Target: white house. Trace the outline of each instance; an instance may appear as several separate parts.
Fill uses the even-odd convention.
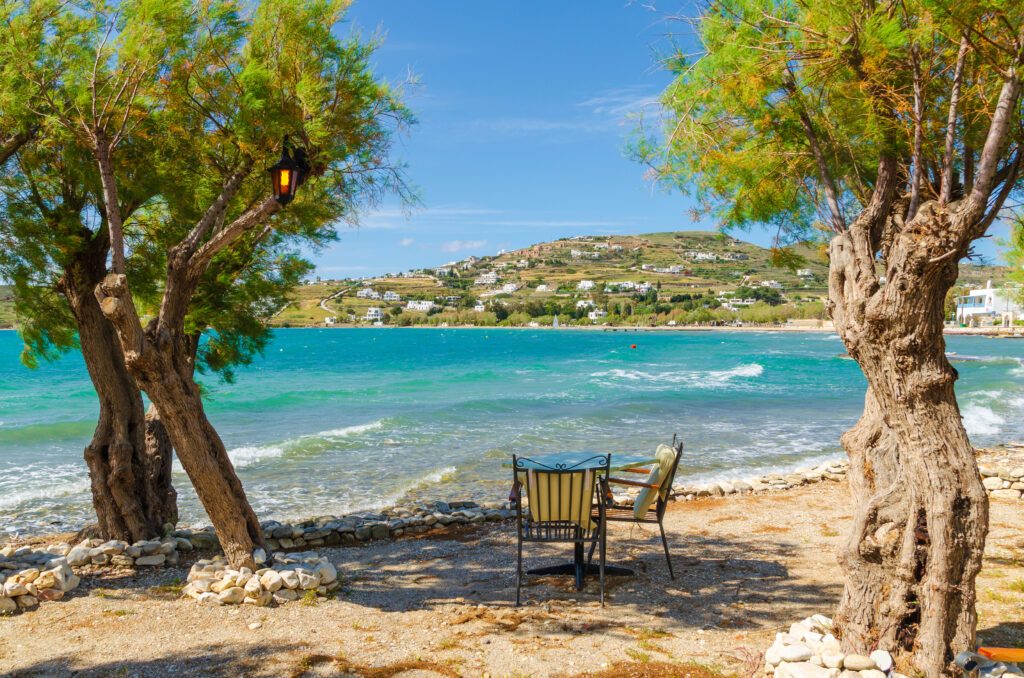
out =
[[[600,259],[600,252],[594,251],[590,251],[571,249],[570,254],[573,259]]]
[[[804,278],[808,278],[813,277],[813,272],[808,268],[803,268],[801,269],[797,269],[796,274],[799,277]]]
[[[427,300],[411,300],[407,302],[406,310],[411,311],[415,311],[428,312],[435,307],[435,302]]]
[[[375,290],[371,288],[365,288],[357,291],[356,295],[358,298],[362,298],[375,300],[379,300],[381,297],[380,293]]]
[[[607,316],[607,312],[603,310],[596,309],[588,312],[588,318],[592,321],[597,321],[602,319]]]
[[[383,320],[384,315],[382,309],[378,307],[369,307],[364,318],[365,320],[370,321],[379,321]]]
[[[330,316],[326,317],[324,321],[326,325],[330,326],[335,324],[336,320],[336,317]]]
[[[383,300],[387,302],[396,302],[401,300],[401,296],[397,293],[393,291],[386,291],[383,296]]]
[[[516,264],[517,268],[524,269],[529,267],[529,261],[525,259],[521,259],[516,262]]]
[[[482,301],[477,301],[473,308],[474,312],[482,312],[486,311],[486,307]]]
[[[692,261],[700,262],[705,261],[715,261],[719,258],[717,254],[709,252],[691,250],[684,253],[686,258]]]
[[[580,300],[576,302],[576,308],[579,309],[584,308],[588,309],[592,309],[596,307],[595,302],[591,300]]]
[[[493,272],[486,272],[478,276],[475,280],[475,285],[489,285],[496,284],[498,279],[497,273]]]
[[[515,292],[519,289],[519,285],[515,283],[506,283],[501,289],[502,293],[511,294]]]
[[[991,281],[987,281],[986,288],[970,290],[968,294],[957,298],[956,313],[956,320],[962,324],[975,324],[983,320],[991,320],[1004,325],[1010,325],[1024,313],[1024,306],[1018,301],[1020,293],[1020,288],[993,288]]]
[[[783,289],[782,283],[776,280],[767,280],[759,282],[761,287],[779,290]]]
[[[450,267],[440,267],[433,270],[436,276],[445,277],[451,275],[453,269]]]
[[[594,289],[595,283],[591,280],[582,280],[577,284],[577,289],[583,291],[588,291]]]
[[[537,293],[538,292],[545,292],[549,291],[549,286],[546,284],[539,284],[536,288]]]

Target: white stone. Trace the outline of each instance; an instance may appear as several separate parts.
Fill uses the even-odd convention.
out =
[[[260,578],[260,582],[264,589],[272,593],[273,593],[281,589],[283,585],[282,577],[279,573],[273,570],[267,570]]]
[[[321,584],[329,584],[333,582],[337,579],[337,571],[333,564],[325,560],[316,567],[316,573],[319,575]]]
[[[242,602],[245,596],[245,590],[239,587],[232,587],[224,590],[218,594],[218,596],[221,602],[227,604],[237,604]]]
[[[860,672],[861,678],[887,678],[887,674],[881,671],[874,669],[868,669]]]
[[[255,577],[250,577],[243,587],[248,597],[254,597],[260,593],[263,590],[259,579]]]
[[[818,633],[813,631],[808,631],[803,634],[803,640],[808,643],[821,643],[824,637],[823,634]]]
[[[991,491],[992,498],[1019,499],[1023,491],[1015,489],[999,489]]]
[[[309,573],[303,570],[297,570],[296,573],[299,580],[299,587],[304,590],[316,590],[320,585],[320,579],[318,575]]]
[[[17,608],[17,603],[12,598],[4,596],[0,596],[0,614],[12,614]]]
[[[3,588],[3,595],[9,597],[16,597],[30,594],[27,586],[19,581],[12,579],[5,582]]]
[[[91,549],[80,545],[71,549],[66,556],[68,564],[72,566],[82,566],[88,564],[91,559],[90,553]]]
[[[16,598],[15,599],[18,606],[25,609],[30,608],[36,607],[39,603],[38,599],[34,596],[30,595],[23,595]]]
[[[824,666],[828,668],[837,668],[842,669],[843,665],[844,653],[830,650],[824,650],[821,656]]]
[[[1001,489],[1003,485],[1003,480],[997,476],[992,476],[983,479],[983,484],[986,489],[990,490],[994,490]]]
[[[273,600],[280,604],[286,602],[297,600],[298,596],[297,592],[291,589],[284,588],[273,594]]]
[[[847,670],[860,671],[876,669],[877,667],[873,659],[864,655],[854,654],[849,654],[844,659],[844,666]]]
[[[795,663],[784,663],[779,666],[779,670],[777,674],[781,678],[831,678],[832,675],[830,670],[813,664],[808,662],[797,662]]]
[[[198,595],[198,601],[201,603],[208,603],[218,605],[224,605],[217,593],[205,592]]]
[[[1024,466],[1018,467],[1009,471],[1009,475],[1017,479],[1024,478]]]
[[[261,548],[254,549],[253,556],[254,561],[258,566],[267,562],[268,558],[267,554],[265,550]]]
[[[282,570],[280,573],[284,586],[289,589],[295,589],[299,587],[299,580],[298,576],[294,570]]]
[[[803,644],[796,644],[783,647],[780,653],[784,662],[804,662],[811,658],[812,654],[810,648]]]
[[[166,560],[166,555],[159,552],[158,554],[141,556],[135,559],[135,566],[158,566],[163,565]]]
[[[781,650],[783,646],[778,644],[775,644],[768,648],[765,653],[765,663],[775,667],[782,662]]]
[[[893,667],[893,659],[889,652],[882,650],[876,650],[870,654],[870,658],[874,661],[879,671],[887,672]]]
[[[261,628],[262,624],[259,622],[253,622],[248,625],[248,629],[251,630],[256,630],[260,628]]]

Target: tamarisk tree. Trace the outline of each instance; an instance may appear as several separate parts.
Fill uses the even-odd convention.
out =
[[[956,652],[973,648],[977,618],[975,585],[987,533],[988,503],[954,393],[957,372],[945,358],[942,301],[958,276],[958,264],[1000,215],[1012,194],[1021,188],[1021,79],[1024,74],[1024,4],[975,1],[790,2],[783,0],[717,0],[706,4],[696,22],[698,47],[690,53],[678,48],[666,61],[675,78],[661,98],[667,115],[663,134],[638,143],[638,151],[662,181],[689,192],[727,228],[768,225],[784,243],[817,234],[828,239],[830,268],[828,308],[841,338],[868,381],[863,416],[841,439],[851,459],[850,487],[856,507],[852,530],[839,558],[847,582],[836,618],[836,632],[849,652],[886,647],[905,654],[927,676],[943,675]]]
[[[407,195],[400,171],[387,158],[395,132],[411,120],[397,93],[375,78],[368,64],[374,44],[335,37],[347,2],[266,2],[244,9],[234,2],[143,1],[93,4],[57,12],[44,33],[47,40],[70,44],[60,79],[41,87],[34,107],[47,126],[70,138],[87,152],[110,247],[110,271],[94,290],[100,310],[115,331],[127,370],[158,410],[170,440],[216,530],[226,556],[235,566],[252,565],[254,549],[264,544],[260,527],[218,434],[207,418],[194,371],[203,364],[221,367],[256,347],[249,332],[221,332],[213,322],[240,314],[232,305],[254,297],[240,288],[239,279],[272,265],[280,276],[287,260],[289,280],[297,279],[296,259],[285,259],[287,243],[298,237],[317,244],[331,237],[335,223],[355,220],[359,208],[392,190]],[[297,199],[286,208],[274,197],[264,169],[275,160],[285,135],[304,151],[308,172]],[[132,198],[141,167],[159,188],[138,205]],[[133,269],[132,261],[152,262],[156,251],[164,269],[156,278]],[[209,343],[198,341],[211,328]]]

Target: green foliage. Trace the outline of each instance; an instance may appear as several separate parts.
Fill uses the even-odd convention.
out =
[[[403,179],[402,168],[388,160],[393,139],[414,120],[400,100],[401,92],[376,77],[369,63],[378,41],[340,34],[347,2],[340,0],[265,0],[252,6],[229,1],[142,0],[62,2],[55,0],[0,0],[0,19],[7,23],[0,41],[0,140],[22,129],[32,132],[30,138],[3,167],[0,189],[0,277],[12,281],[19,329],[26,344],[25,362],[33,364],[75,347],[74,320],[58,291],[70,263],[88,249],[110,250],[96,151],[100,134],[112,141],[112,162],[123,215],[131,291],[145,322],[159,313],[168,252],[191,232],[234,174],[245,178],[212,233],[270,194],[265,168],[276,161],[284,135],[307,151],[312,171],[293,202],[264,225],[251,230],[216,255],[192,297],[185,329],[196,340],[197,369],[232,378],[232,367],[249,362],[267,343],[266,320],[280,308],[310,267],[303,255],[333,240],[338,224],[357,223],[360,211],[392,192],[414,200]]]
[[[862,3],[813,0],[797,3],[786,0],[715,0],[707,5],[696,23],[699,46],[694,55],[678,50],[663,62],[675,78],[660,98],[667,114],[659,135],[642,130],[634,148],[638,158],[654,167],[658,178],[669,187],[695,195],[701,211],[717,218],[724,229],[764,225],[778,232],[777,262],[791,267],[799,263],[782,246],[805,239],[818,239],[837,226],[823,199],[828,182],[835,184],[841,220],[849,224],[870,197],[881,151],[900,158],[900,193],[908,194],[914,133],[914,61],[921,71],[924,198],[935,197],[943,158],[950,96],[961,35],[970,34],[955,142],[956,176],[963,177],[963,157],[981,147],[1003,79],[1000,74],[1013,59],[1019,26],[1024,22],[1024,5],[999,1],[973,0],[951,4],[930,1]],[[815,161],[809,126],[821,149],[824,168]],[[1017,147],[1024,138],[1019,126],[1013,134]],[[963,194],[958,178],[952,198]]]

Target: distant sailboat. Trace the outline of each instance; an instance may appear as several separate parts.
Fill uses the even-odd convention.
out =
[[[553,318],[552,328],[558,328],[559,326],[559,320],[557,315],[556,314]]]

